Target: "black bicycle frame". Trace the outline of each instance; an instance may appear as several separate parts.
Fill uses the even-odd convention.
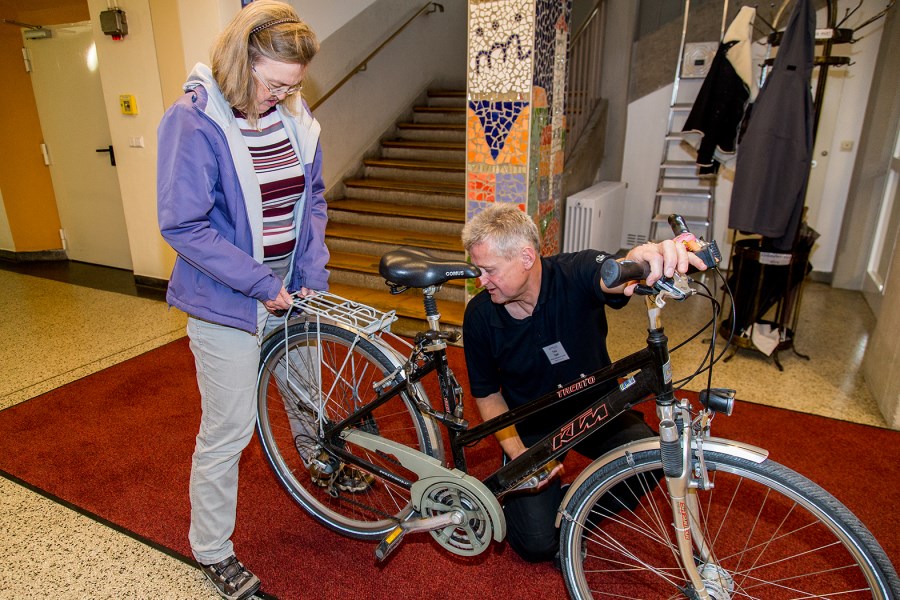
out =
[[[666,406],[675,402],[666,336],[660,328],[649,330],[647,347],[520,407],[514,408],[470,429],[454,427],[441,418],[455,413],[459,401],[452,391],[456,381],[449,369],[445,349],[422,353],[426,360],[416,364],[407,377],[392,383],[380,392],[375,400],[361,407],[343,420],[325,427],[324,433],[330,450],[346,462],[359,465],[383,477],[407,488],[411,487],[411,482],[344,450],[340,441],[340,431],[363,421],[378,407],[411,387],[433,371],[437,370],[446,414],[433,414],[447,428],[455,468],[468,472],[463,448],[564,401],[570,401],[596,391],[614,380],[618,386],[599,398],[585,410],[550,433],[519,456],[485,478],[483,482],[494,495],[501,496],[551,460],[561,456],[623,412],[644,401],[655,398],[658,405]]]

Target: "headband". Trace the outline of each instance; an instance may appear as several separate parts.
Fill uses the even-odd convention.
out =
[[[300,21],[296,19],[292,18],[283,18],[281,19],[273,20],[262,24],[255,27],[250,31],[250,35],[253,35],[261,31],[280,24],[287,23],[300,23]]]

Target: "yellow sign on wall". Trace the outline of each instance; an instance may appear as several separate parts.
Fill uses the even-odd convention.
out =
[[[135,115],[139,113],[137,108],[136,101],[133,95],[119,95],[119,101],[122,114],[131,115]]]

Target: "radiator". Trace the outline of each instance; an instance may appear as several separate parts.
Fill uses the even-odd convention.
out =
[[[615,253],[621,248],[626,184],[622,182],[602,182],[567,198],[563,242],[563,252],[573,252],[589,248]]]

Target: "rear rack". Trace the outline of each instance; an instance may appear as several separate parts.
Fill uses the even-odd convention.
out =
[[[294,310],[292,317],[307,314],[327,319],[350,328],[359,334],[371,337],[380,332],[389,332],[390,325],[397,320],[396,310],[384,312],[367,305],[356,302],[328,292],[320,291],[314,295],[303,298],[296,297],[293,304]]]

